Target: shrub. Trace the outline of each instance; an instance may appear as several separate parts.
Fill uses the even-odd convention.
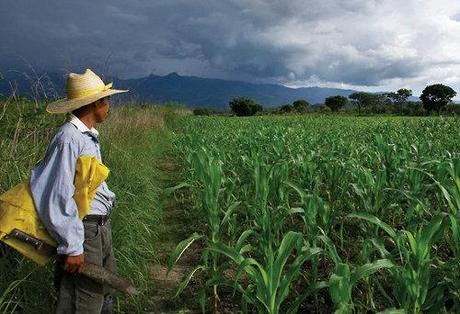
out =
[[[447,105],[444,110],[444,113],[450,115],[460,115],[460,105],[458,104],[451,103]]]
[[[282,114],[285,113],[291,113],[294,109],[292,105],[288,104],[281,106],[278,110],[278,112]]]
[[[422,116],[427,115],[427,111],[424,108],[421,102],[418,102],[410,101],[408,102],[407,102],[405,107],[403,107],[403,114],[405,115],[418,116]]]
[[[194,108],[193,111],[193,115],[204,116],[202,115],[206,116],[209,116],[210,114],[210,110],[207,108]]]
[[[330,113],[331,111],[331,109],[327,106],[323,104],[319,106],[318,111],[318,112],[323,113]]]
[[[334,112],[339,110],[343,107],[348,104],[348,100],[346,97],[342,96],[330,96],[325,99],[325,105],[330,108]]]
[[[304,113],[308,111],[310,107],[310,103],[308,101],[301,99],[293,102],[292,107],[296,112],[300,113]]]
[[[235,97],[230,101],[229,105],[231,110],[238,116],[251,116],[257,113],[258,112],[263,110],[263,107],[255,102],[256,101],[252,99],[247,97]]]

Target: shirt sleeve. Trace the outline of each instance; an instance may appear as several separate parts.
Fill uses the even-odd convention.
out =
[[[84,231],[83,224],[78,215],[78,209],[73,197],[75,188],[73,183],[74,181],[76,162],[78,158],[78,150],[76,145],[71,142],[64,142],[55,141],[50,144],[45,158],[32,172],[30,183],[31,193],[39,216],[51,236],[58,242],[57,253],[66,255],[75,256],[83,253]]]

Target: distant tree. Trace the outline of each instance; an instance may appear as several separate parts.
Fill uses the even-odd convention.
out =
[[[308,101],[302,99],[294,101],[292,105],[294,110],[299,113],[303,113],[308,111],[311,105],[310,104]]]
[[[460,105],[452,102],[445,107],[445,111],[447,114],[454,115],[460,115]]]
[[[209,116],[210,114],[210,110],[207,108],[194,108],[193,111],[193,115],[204,115]]]
[[[362,92],[355,92],[348,96],[348,98],[352,99],[357,106],[358,106],[358,114],[361,114],[361,108],[364,107],[369,107],[374,104],[373,103],[374,99],[370,93]]]
[[[232,111],[238,116],[251,116],[255,114],[259,111],[263,111],[263,107],[255,102],[253,99],[246,97],[234,97],[229,103],[229,105]]]
[[[376,94],[361,92],[356,92],[347,97],[352,100],[354,104],[358,106],[358,113],[361,114],[361,109],[366,108],[366,112],[373,113],[380,113],[385,112],[387,104],[389,106],[389,101],[386,94]]]
[[[278,111],[280,112],[278,113],[290,113],[294,111],[294,109],[293,105],[288,104],[281,106]]]
[[[335,112],[339,110],[339,109],[343,107],[348,103],[348,99],[346,97],[337,95],[338,96],[331,96],[326,98],[325,101],[325,105],[331,109],[331,111]]]
[[[406,105],[403,109],[403,113],[407,115],[416,116],[423,116],[427,114],[427,111],[425,110],[421,101],[407,101]]]
[[[327,106],[323,104],[322,104],[318,106],[317,111],[320,113],[330,113],[331,111],[330,107]]]
[[[430,85],[425,88],[422,92],[420,98],[423,104],[423,106],[428,112],[436,111],[440,113],[441,109],[451,102],[452,98],[456,96],[457,93],[450,87],[442,84],[433,84],[435,85]]]
[[[393,103],[399,107],[400,114],[401,112],[402,114],[404,104],[406,104],[407,100],[411,95],[412,97],[412,90],[404,88],[402,88],[395,92],[388,93],[388,97],[392,100]]]

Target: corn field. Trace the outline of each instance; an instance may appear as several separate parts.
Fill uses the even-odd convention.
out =
[[[190,188],[194,207],[187,210],[198,212],[203,227],[178,244],[170,259],[171,268],[193,242],[202,242],[201,261],[184,280],[178,289],[178,295],[199,275],[205,278],[199,300],[204,311],[218,310],[224,298],[231,296],[243,313],[460,313],[460,150],[457,137],[460,132],[460,121],[455,118],[425,118],[309,116],[305,117],[253,117],[249,118],[187,117],[182,121],[182,130],[175,138],[175,149],[183,163],[186,180],[175,188]]]

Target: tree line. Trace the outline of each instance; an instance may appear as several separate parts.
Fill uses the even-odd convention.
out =
[[[235,97],[229,103],[229,107],[233,114],[240,116],[250,116],[260,113],[283,114],[295,113],[300,114],[310,112],[336,112],[340,111],[360,114],[380,114],[385,113],[389,114],[410,115],[425,115],[446,113],[449,114],[460,114],[460,106],[452,104],[452,98],[456,96],[456,92],[451,87],[441,84],[434,84],[426,87],[423,91],[420,97],[420,101],[409,101],[408,99],[413,95],[412,90],[405,88],[401,88],[395,92],[385,93],[378,93],[356,92],[351,94],[347,97],[338,95],[332,96],[326,98],[324,104],[313,106],[307,101],[302,99],[297,100],[290,104],[283,105],[276,108],[266,109],[254,100],[248,97]],[[213,112],[206,108],[196,108],[193,114],[200,115],[208,115]]]

